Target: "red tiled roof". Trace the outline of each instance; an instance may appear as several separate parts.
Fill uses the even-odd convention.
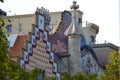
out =
[[[13,57],[21,57],[22,55],[21,51],[23,51],[21,49],[25,47],[25,41],[28,40],[28,36],[26,35],[21,35],[23,36],[18,36],[13,46],[13,47],[10,48],[10,56]]]

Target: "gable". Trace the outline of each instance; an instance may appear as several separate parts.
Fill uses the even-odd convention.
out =
[[[58,71],[57,70],[57,64],[54,60],[54,52],[52,52],[51,44],[48,40],[48,32],[49,31],[45,30],[45,27],[50,23],[46,21],[50,20],[49,19],[49,15],[48,12],[43,9],[45,8],[38,9],[40,8],[37,8],[36,15],[36,24],[33,24],[32,26],[32,30],[33,31],[29,32],[29,39],[26,43],[26,47],[23,49],[23,53],[24,57],[20,60],[20,64],[22,68],[26,69],[28,71],[32,70],[33,68],[37,68],[45,72],[46,76],[49,77],[55,77],[55,76],[60,78],[60,75]]]

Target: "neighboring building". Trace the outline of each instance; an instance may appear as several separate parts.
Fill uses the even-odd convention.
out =
[[[99,26],[95,25],[97,24],[91,23],[86,22],[85,26],[84,24],[83,26],[83,30],[87,44],[89,44],[90,45],[95,43],[96,41],[96,37],[99,31]]]
[[[101,43],[93,44],[91,46],[95,52],[98,57],[98,58],[101,62],[104,66],[105,65],[112,60],[110,58],[110,53],[116,51],[120,50],[119,49],[119,47],[111,43],[104,41],[106,42]]]
[[[96,42],[96,35],[97,35],[99,31],[99,27],[93,23],[87,23],[85,27],[82,27],[82,18],[83,12],[75,9],[77,9],[75,0],[73,3],[73,7],[72,8],[77,12],[75,12],[76,14],[73,13],[73,20],[70,13],[74,12],[74,11],[54,12],[50,13],[43,8],[39,9],[38,7],[35,14],[24,15],[20,15],[10,16],[4,17],[6,34],[11,34],[9,35],[17,34],[19,34],[14,37],[13,36],[9,36],[13,39],[8,39],[8,40],[12,41],[11,49],[10,50],[10,54],[11,60],[16,61],[18,62],[20,59],[20,65],[28,71],[36,67],[43,71],[40,74],[44,75],[38,78],[43,79],[45,76],[50,77],[54,77],[59,78],[56,80],[60,80],[60,73],[65,72],[70,72],[71,74],[75,74],[79,72],[82,72],[88,74],[92,73],[96,73],[101,74],[104,69],[105,69],[104,62],[101,61],[103,61],[100,56],[103,49],[105,57],[109,57],[105,55],[109,53],[112,51],[116,50],[117,48],[112,47],[103,48],[106,46],[97,46],[97,44],[93,44]],[[51,23],[50,20],[50,16],[51,18]],[[100,53],[99,49],[100,50],[102,51]]]
[[[31,25],[34,24],[35,24],[35,14],[31,14],[27,15],[17,15],[4,17],[5,26],[5,30],[7,34],[13,34],[24,35],[28,35],[28,31],[29,33],[32,29]]]

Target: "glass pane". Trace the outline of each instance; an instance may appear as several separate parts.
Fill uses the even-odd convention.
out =
[[[22,30],[22,24],[20,22],[19,25],[18,31],[21,32]]]
[[[10,32],[8,33],[12,32],[12,25],[7,25],[7,32]]]

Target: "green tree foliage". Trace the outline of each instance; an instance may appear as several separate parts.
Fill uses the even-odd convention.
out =
[[[95,74],[91,74],[87,75],[80,73],[79,73],[75,75],[71,75],[67,73],[64,73],[63,78],[62,76],[62,80],[97,80],[97,75]]]
[[[29,72],[28,72],[23,69],[20,70],[18,74],[18,76],[16,80],[38,80],[38,78],[39,70],[36,68],[34,69]]]
[[[0,80],[37,80],[38,78],[38,74],[39,70],[38,69],[34,69],[29,72],[26,71],[20,67],[20,65],[14,62],[10,61],[8,47],[8,42],[5,34],[3,30],[3,25],[4,21],[1,17],[0,20]]]
[[[44,80],[56,80],[56,78],[52,77],[48,77],[48,78]]]
[[[4,2],[4,0],[0,0],[0,2]]]
[[[10,70],[9,66],[11,66],[9,63],[8,50],[8,45],[7,47],[8,44],[6,36],[4,32],[3,31],[2,25],[3,27],[2,23],[3,25],[3,20],[4,19],[0,18],[0,79],[3,79],[4,80],[6,77],[7,76],[9,75],[8,71]]]
[[[3,18],[0,17],[0,27],[4,26],[4,22]]]
[[[98,75],[96,74],[89,74],[88,76],[88,80],[99,80],[98,77]]]
[[[66,71],[63,75],[62,79],[65,80],[72,80],[73,78],[73,76],[69,74],[68,74]]]
[[[100,80],[119,80],[119,67],[120,63],[119,65],[120,61],[118,61],[119,57],[119,53],[116,51],[115,51],[111,53],[111,62],[108,63],[106,67],[106,71],[105,69],[104,74],[101,75]]]
[[[20,69],[19,65],[15,63],[10,62],[9,54],[8,47],[8,42],[5,34],[3,30],[3,24],[4,22],[2,18],[0,18],[0,80],[2,79],[3,80],[7,80],[8,79],[9,80],[10,76],[11,78],[15,78],[17,74],[15,73],[19,70],[17,69]]]

